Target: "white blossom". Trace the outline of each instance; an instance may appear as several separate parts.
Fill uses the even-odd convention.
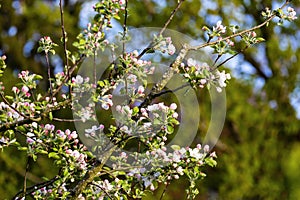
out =
[[[197,160],[202,158],[203,156],[202,152],[201,154],[198,148],[194,148],[196,149],[189,149],[190,156],[196,158]]]
[[[82,77],[83,76],[77,75],[75,79],[73,76],[72,81],[73,83],[78,84],[82,84],[84,80]]]

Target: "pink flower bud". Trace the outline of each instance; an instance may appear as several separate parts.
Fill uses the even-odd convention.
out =
[[[138,94],[143,94],[144,90],[145,90],[143,86],[139,86],[138,89]]]
[[[66,154],[71,154],[72,152],[72,150],[71,149],[67,149],[66,152]]]
[[[173,113],[172,117],[176,119],[177,117],[178,119],[178,113],[176,112],[174,113]]]
[[[28,94],[29,88],[28,87],[24,85],[21,90],[22,90],[22,92],[26,94],[27,92]]]
[[[172,110],[176,110],[177,109],[177,105],[174,103],[173,102],[170,106],[171,111]]]
[[[16,87],[14,86],[12,89],[12,90],[14,93],[18,93],[20,90]]]

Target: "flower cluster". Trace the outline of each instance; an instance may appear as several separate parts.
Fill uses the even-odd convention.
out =
[[[108,41],[104,39],[105,35],[103,32],[97,30],[99,29],[99,28],[97,24],[93,24],[93,26],[90,22],[87,27],[87,29],[85,29],[83,33],[82,33],[77,36],[78,42],[74,42],[73,45],[78,48],[81,53],[87,55],[85,56],[97,55],[97,52],[100,50],[104,50],[105,46],[109,44],[109,42]]]
[[[141,198],[146,193],[140,188],[145,188],[153,191],[158,187],[158,183],[168,184],[170,181],[178,179],[181,176],[186,175],[191,181],[198,177],[203,177],[206,175],[199,169],[206,165],[215,166],[216,162],[215,160],[216,156],[215,152],[209,153],[209,148],[206,144],[203,148],[199,143],[196,148],[182,148],[176,145],[172,145],[172,149],[168,150],[164,147],[147,151],[143,154],[132,155],[138,157],[138,159],[135,158],[135,162],[130,164],[131,167],[125,176],[127,176],[125,180],[115,179],[111,179],[110,186],[118,186],[122,182],[123,186],[136,182],[134,190],[130,190],[134,196]],[[116,170],[125,166],[128,166],[127,162],[129,162],[130,158],[125,152],[121,152],[119,158],[114,157],[111,159],[118,159],[118,163],[114,167]],[[188,193],[188,195],[194,196],[198,194],[197,188],[191,184]],[[123,191],[118,190],[118,187],[110,187],[109,194],[120,193],[117,195],[121,196]],[[126,184],[122,181],[126,180]],[[193,169],[197,168],[197,170]]]
[[[182,148],[173,144],[172,149],[168,150],[164,147],[147,151],[143,154],[135,154],[131,155],[124,152],[121,152],[117,155],[110,158],[115,163],[113,166],[114,173],[107,175],[105,179],[95,180],[92,182],[91,193],[86,194],[85,196],[81,195],[78,197],[83,198],[102,198],[106,197],[113,198],[119,198],[121,199],[129,196],[135,198],[142,198],[146,194],[145,190],[149,190],[153,191],[157,189],[159,183],[161,183],[166,185],[172,181],[178,179],[182,176],[187,176],[190,181],[192,182],[199,178],[207,176],[200,170],[206,165],[213,166],[217,165],[215,160],[216,156],[215,152],[209,153],[209,148],[207,145],[202,148],[202,146],[198,144],[196,148]],[[190,184],[187,194],[193,198],[198,194],[198,191],[194,184]],[[127,172],[124,174],[123,169],[127,167]]]
[[[61,184],[63,185],[57,185],[57,188],[51,188],[53,187],[46,188],[48,187],[42,187],[37,189],[31,194],[34,198],[35,199],[48,199],[63,198],[67,198],[68,191],[65,184]]]
[[[82,76],[78,75],[75,77],[73,77],[70,85],[73,87],[72,93],[71,93],[73,101],[72,102],[72,106],[75,112],[74,114],[80,119],[84,122],[88,120],[95,120],[96,117],[94,109],[96,101],[95,101],[93,97],[88,98],[84,103],[83,105],[79,102],[82,102],[82,98],[86,96],[85,94],[87,93],[91,93],[95,90],[96,86],[92,83],[90,83],[90,81],[89,77],[83,78]]]
[[[189,58],[186,64],[182,63],[181,66],[181,70],[182,70],[184,74],[183,75],[191,85],[195,88],[199,87],[200,88],[204,88],[205,84],[209,89],[211,86],[215,86],[218,92],[221,92],[223,87],[225,89],[227,80],[231,79],[231,77],[229,73],[225,73],[225,71],[220,72],[219,70],[214,70],[214,71],[209,67],[207,63],[200,63],[195,60],[191,58]]]
[[[295,10],[293,9],[295,8],[289,7],[288,6],[287,11],[288,12],[286,18],[290,21],[296,20],[297,18],[296,14],[297,14]]]
[[[123,57],[120,57],[120,64],[116,65],[116,70],[120,75],[116,81],[114,78],[111,81],[111,83],[119,94],[119,95],[123,95],[127,96],[134,102],[135,100],[145,96],[144,92],[147,86],[147,82],[146,80],[147,76],[153,74],[155,69],[151,62],[146,60],[138,59],[138,51],[134,51],[130,53],[126,53]],[[126,67],[124,69],[124,63]]]
[[[43,79],[43,77],[39,75],[35,74],[30,74],[29,71],[22,71],[18,74],[18,78],[23,82],[23,85],[31,89],[35,89],[37,85],[37,82],[42,79]]]
[[[180,123],[175,119],[179,116],[175,111],[177,107],[175,103],[173,103],[169,106],[164,105],[164,103],[160,103],[156,104],[150,105],[145,108],[141,108],[140,113],[138,107],[135,107],[132,109],[127,106],[122,106],[118,105],[116,108],[117,113],[116,117],[116,121],[121,132],[126,134],[130,136],[134,136],[138,138],[150,148],[157,148],[165,145],[166,140],[168,134],[172,134],[174,130],[174,126]]]
[[[95,16],[95,20],[101,21],[104,19],[108,21],[108,23],[109,23],[112,17],[116,19],[119,19],[119,14],[120,10],[124,10],[125,8],[126,1],[124,0],[102,0],[94,6],[93,7],[96,12],[100,14]],[[107,12],[108,11],[110,12]]]
[[[36,160],[38,155],[41,154],[47,155],[51,159],[53,159],[56,165],[60,167],[64,174],[64,180],[58,179],[51,185],[37,189],[31,194],[37,199],[53,198],[64,197],[66,198],[68,194],[70,194],[66,186],[71,183],[79,179],[84,175],[88,165],[88,157],[90,154],[85,146],[80,143],[77,132],[68,129],[64,130],[57,129],[53,124],[38,124],[37,122],[33,122],[30,124],[22,126],[22,131],[27,132],[26,137],[27,147],[23,146],[24,147],[19,146],[19,150],[27,151],[27,154]],[[52,144],[55,144],[55,147],[52,147]]]
[[[97,135],[101,135],[99,134],[95,134],[99,131],[100,133],[103,132],[104,128],[104,125],[102,124],[98,126],[93,125],[90,129],[85,129],[85,136],[88,138],[93,138],[95,140],[97,139]]]
[[[53,42],[51,38],[48,36],[44,36],[46,37],[41,38],[39,42],[40,47],[39,45],[37,52],[38,50],[38,53],[45,52],[47,55],[49,51],[51,53],[54,54],[55,54],[55,49],[54,51],[53,47],[58,46],[57,44]]]
[[[279,19],[278,25],[282,25],[284,20],[291,21],[293,21],[297,19],[297,14],[293,7],[287,7],[287,9],[285,13],[282,9],[279,9],[272,11],[267,7],[262,13],[262,16],[265,18],[269,18],[274,15],[276,15]]]
[[[250,32],[249,32],[243,35],[242,39],[246,44],[248,46],[259,43],[265,41],[263,38],[259,37],[258,38],[256,32],[252,31]]]
[[[154,43],[153,50],[157,50],[163,53],[168,53],[169,55],[173,55],[176,51],[176,49],[172,42],[171,38],[169,37],[163,37],[162,35],[158,36],[154,35]]]
[[[74,46],[78,48],[79,52],[87,56],[96,55],[99,50],[103,50],[109,43],[105,38],[104,30],[111,28],[111,21],[114,17],[114,19],[120,19],[119,14],[120,10],[125,10],[125,0],[102,0],[93,7],[96,13],[93,23],[89,23],[86,29],[81,33],[77,37],[78,41],[73,43]]]
[[[213,26],[213,32],[214,32],[218,34],[225,34],[226,32],[226,26],[222,25],[222,21],[218,21],[216,24],[216,26]]]
[[[26,141],[28,144],[28,148],[24,148],[23,150],[27,150],[30,155],[35,158],[38,153],[47,154],[51,158],[58,159],[62,156],[66,159],[69,157],[76,160],[76,166],[78,165],[81,170],[86,166],[84,159],[86,159],[86,155],[84,155],[80,152],[85,150],[85,147],[79,143],[78,135],[76,131],[71,131],[68,129],[64,131],[60,129],[56,130],[54,125],[52,124],[39,125],[38,123],[34,122],[30,124],[23,127],[27,131],[26,136]],[[63,149],[57,149],[51,152],[46,152],[44,148],[46,148],[41,144],[46,144],[51,141],[56,141],[56,145],[61,147]],[[64,161],[67,162],[67,160]]]
[[[209,40],[213,39],[215,37],[222,37],[220,36],[226,33],[226,29],[227,27],[222,24],[222,21],[217,21],[216,26],[213,26],[211,30],[209,27],[205,26],[202,27],[202,30],[206,32],[208,34],[209,38]]]
[[[6,136],[2,136],[0,139],[0,150],[3,150],[4,147],[7,147],[12,145],[16,143],[17,142],[12,133],[10,133],[8,137],[6,133]]]

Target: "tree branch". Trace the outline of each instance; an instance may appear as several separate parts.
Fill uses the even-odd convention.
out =
[[[66,75],[68,78],[69,81],[71,78],[71,74],[73,73],[70,73],[69,68],[68,49],[67,51],[67,32],[65,30],[64,13],[62,2],[62,0],[60,0],[59,4],[60,10],[61,23],[62,37],[63,47],[64,51],[65,63],[64,67],[66,68]],[[69,86],[69,96],[70,100],[72,98],[71,95],[72,88],[73,87]],[[65,6],[70,2],[64,0]]]
[[[169,25],[176,13],[179,9],[184,1],[185,0],[180,0],[177,5],[176,7],[172,12],[170,16],[164,25],[159,34],[160,35],[164,34],[163,33],[166,29],[168,25]]]
[[[67,34],[65,30],[64,15],[63,7],[62,4],[62,0],[60,0],[59,5],[60,9],[61,23],[62,35],[62,39],[64,51],[65,60],[65,64],[67,68],[67,75],[70,79],[69,69],[68,71],[69,65],[68,57],[67,46]]]
[[[53,91],[51,77],[51,69],[49,60],[49,56],[47,52],[45,52],[45,56],[47,65],[48,78],[50,90],[50,95],[51,99],[50,97],[50,102],[54,101],[53,100]]]
[[[54,182],[60,178],[57,176],[55,176],[55,177],[48,181],[37,184],[30,187],[26,188],[26,192],[27,191],[25,195],[27,195],[33,192],[34,191],[49,185],[53,183]],[[19,195],[23,193],[23,190],[19,191],[12,199],[15,199],[13,200],[19,199]]]
[[[163,34],[167,27],[169,25],[176,13],[179,9],[184,1],[185,0],[180,0],[176,7],[172,12],[170,16],[159,33],[158,36],[161,36]],[[137,59],[139,59],[146,53],[153,48],[154,45],[152,41],[148,46],[148,47],[143,50],[138,56]]]
[[[215,41],[206,43],[199,45],[190,47],[188,50],[197,50],[201,49],[205,47],[212,46],[222,41],[224,41],[229,40],[238,36],[241,36],[245,34],[261,28],[262,27],[267,25],[270,21],[276,17],[276,15],[275,13],[270,16],[270,17],[260,24],[249,29],[242,31],[239,32],[232,35],[228,36],[224,38],[219,39]],[[289,1],[287,1],[279,8],[282,9],[288,5],[289,3]]]
[[[72,194],[71,200],[76,200],[78,197],[86,187],[86,186],[94,180],[94,178],[98,176],[98,175],[101,171],[103,167],[113,152],[117,147],[118,146],[112,146],[106,153],[106,155],[103,155],[103,158],[99,164],[95,166],[92,170],[88,171],[82,181],[81,181],[71,190],[71,194]]]

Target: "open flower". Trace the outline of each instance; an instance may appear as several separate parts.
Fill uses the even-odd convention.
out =
[[[72,82],[76,84],[82,84],[84,80],[83,79],[80,75],[78,75],[74,78],[73,76],[72,81]]]
[[[216,28],[214,25],[213,30],[213,31],[218,32],[224,34],[226,31],[226,27],[222,25],[222,21],[218,21],[216,25]]]
[[[287,9],[288,13],[287,17],[289,20],[293,20],[297,19],[296,13],[297,14],[293,8],[292,7],[288,7]]]
[[[220,92],[221,92],[223,87],[226,87],[227,83],[226,85],[226,80],[232,79],[231,78],[231,77],[229,73],[225,73],[224,69],[222,72],[217,71],[216,75],[217,75],[219,87],[217,85],[217,91]]]
[[[195,149],[189,149],[189,152],[190,156],[196,158],[197,160],[202,158],[203,156],[202,152],[201,154],[198,148],[193,148]]]

